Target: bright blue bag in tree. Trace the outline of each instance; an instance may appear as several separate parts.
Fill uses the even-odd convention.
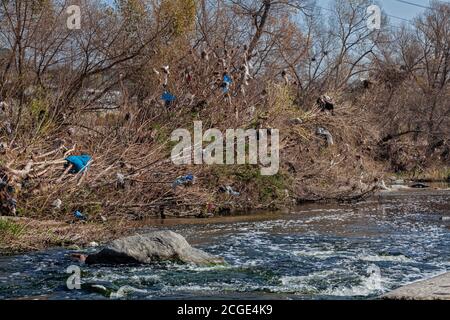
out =
[[[89,164],[92,159],[92,157],[88,155],[80,155],[78,156],[70,156],[65,159],[68,163],[68,165],[72,165],[72,169],[68,172],[72,173],[76,173],[81,172],[88,168]]]

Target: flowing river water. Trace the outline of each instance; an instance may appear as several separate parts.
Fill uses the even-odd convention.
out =
[[[68,267],[75,263],[68,257],[72,251],[60,249],[9,257],[0,257],[0,299],[32,298],[39,299],[253,299],[360,299],[373,298],[407,283],[437,275],[450,270],[450,222],[445,217],[450,217],[450,191],[430,191],[388,193],[359,203],[338,205],[314,204],[300,206],[288,213],[272,213],[206,220],[158,220],[146,229],[170,229],[183,235],[194,246],[225,258],[228,264],[224,266],[200,267],[188,265],[163,264],[152,266],[110,267],[88,266],[80,264],[82,290],[69,290],[66,284]]]

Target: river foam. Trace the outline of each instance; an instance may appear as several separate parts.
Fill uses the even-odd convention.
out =
[[[373,200],[352,205],[316,205],[299,208],[286,215],[266,216],[261,220],[222,222],[193,225],[179,225],[171,229],[185,236],[189,242],[208,252],[225,258],[227,265],[201,267],[193,265],[179,265],[168,263],[150,266],[114,267],[80,265],[83,282],[104,287],[112,292],[108,298],[121,299],[186,299],[209,298],[252,299],[259,298],[292,299],[349,299],[372,298],[397,287],[417,280],[434,276],[450,269],[450,231],[438,218],[450,210],[450,193],[430,196],[396,198],[391,196],[380,201]],[[104,295],[91,290],[70,291],[64,286],[67,278],[66,267],[74,263],[68,258],[69,252],[61,250],[50,251],[13,257],[0,257],[0,298],[6,298],[43,295],[51,299],[105,299]]]

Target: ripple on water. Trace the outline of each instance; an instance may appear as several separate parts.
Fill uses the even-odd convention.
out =
[[[164,264],[152,266],[118,267],[113,268],[88,266],[82,266],[82,281],[107,288],[111,291],[110,297],[116,299],[196,298],[200,297],[253,298],[263,297],[300,299],[323,298],[350,298],[373,297],[396,287],[423,278],[428,278],[450,269],[450,231],[438,218],[450,209],[450,194],[429,197],[385,198],[380,202],[373,200],[353,205],[313,207],[299,210],[285,216],[262,221],[222,222],[171,227],[173,230],[184,235],[199,248],[225,258],[228,264],[220,266],[205,266]],[[47,252],[11,257],[0,257],[0,298],[31,296],[45,296],[52,299],[102,299],[106,296],[90,291],[68,291],[64,284],[68,276],[65,272],[66,268],[73,263],[64,250],[51,250]]]

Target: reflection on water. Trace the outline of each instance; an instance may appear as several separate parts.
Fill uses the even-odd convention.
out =
[[[70,291],[64,286],[68,275],[64,271],[73,262],[67,258],[68,251],[57,250],[14,257],[0,257],[0,298],[35,297],[53,299],[103,299],[113,293],[113,298],[144,299],[179,298],[189,299],[218,298],[252,299],[257,298],[293,299],[370,298],[407,283],[439,274],[450,269],[450,232],[448,223],[439,219],[444,215],[450,215],[450,193],[423,191],[405,195],[389,195],[352,205],[322,205],[314,204],[302,206],[287,214],[267,214],[248,217],[223,218],[190,222],[176,225],[169,219],[148,229],[169,228],[184,235],[190,243],[211,253],[222,256],[229,262],[227,266],[207,267],[166,264],[155,266],[143,266],[106,268],[81,266],[83,289]],[[98,288],[107,288],[108,292],[99,293]]]

